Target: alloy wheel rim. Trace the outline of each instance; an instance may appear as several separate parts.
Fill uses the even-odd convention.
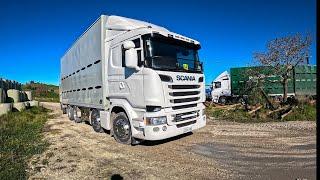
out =
[[[116,121],[115,126],[115,134],[121,139],[126,139],[128,138],[130,134],[130,130],[129,123],[128,124],[127,120],[123,119],[120,119]]]

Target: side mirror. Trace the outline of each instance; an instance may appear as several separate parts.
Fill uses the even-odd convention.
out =
[[[124,41],[123,47],[125,51],[125,63],[126,67],[131,68],[138,70],[139,70],[138,63],[137,50],[133,48],[135,48],[135,44],[131,41],[126,41],[125,43]]]

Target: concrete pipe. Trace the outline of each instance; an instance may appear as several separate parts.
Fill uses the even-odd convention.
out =
[[[27,101],[32,101],[33,100],[32,97],[32,92],[30,91],[25,91],[25,92],[27,96]]]
[[[0,88],[0,103],[5,103],[6,101],[6,95],[4,89]]]
[[[9,112],[12,111],[12,103],[0,103],[0,116]]]
[[[26,109],[25,103],[23,102],[16,102],[18,103],[13,103],[13,109],[20,111],[22,111]]]
[[[13,89],[9,89],[8,91],[7,89],[7,101],[10,102],[20,102],[20,92],[17,90]]]
[[[38,106],[39,106],[39,102],[34,100],[33,101],[29,101],[31,107]]]

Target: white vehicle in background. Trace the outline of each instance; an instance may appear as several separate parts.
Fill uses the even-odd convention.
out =
[[[212,83],[212,92],[211,90],[212,100],[213,102],[220,103],[224,104],[229,97],[231,97],[231,82],[229,73],[226,71],[225,71],[219,75]]]
[[[206,117],[204,112],[205,90],[205,81],[202,66],[198,56],[200,45],[198,41],[178,34],[153,24],[123,17],[102,15],[96,22],[89,27],[71,47],[61,59],[60,101],[63,112],[68,114],[69,119],[76,122],[89,121],[95,132],[103,132],[108,129],[117,142],[125,144],[135,144],[141,140],[161,140],[196,130],[206,125]]]

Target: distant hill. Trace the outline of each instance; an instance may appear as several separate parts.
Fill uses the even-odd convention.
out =
[[[34,99],[41,101],[48,101],[55,102],[59,102],[59,86],[54,85],[50,84],[40,83],[41,82],[29,81],[31,82],[22,85],[22,90],[29,91],[27,90],[32,91],[32,92]]]

